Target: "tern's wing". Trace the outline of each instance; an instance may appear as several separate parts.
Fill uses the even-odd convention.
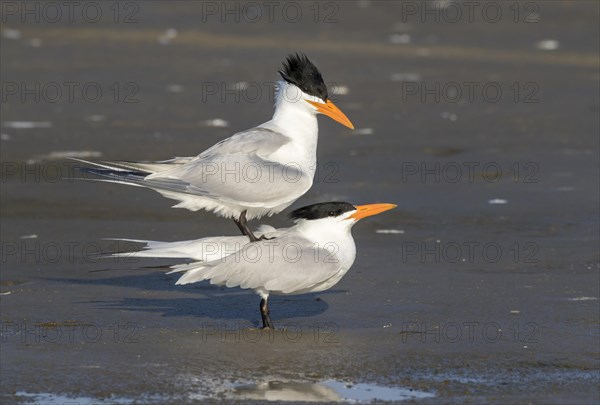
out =
[[[255,154],[248,155],[242,154],[221,155],[212,160],[198,160],[182,166],[168,172],[150,176],[143,181],[150,186],[154,186],[159,191],[164,190],[197,195],[237,205],[267,207],[275,207],[287,202],[292,202],[308,191],[312,184],[312,176],[298,164],[293,162],[284,164],[266,160]]]
[[[120,172],[124,175],[128,173],[133,173],[146,176],[166,172],[166,177],[172,177],[168,173],[172,170],[194,161],[210,159],[215,156],[224,155],[235,153],[254,153],[260,156],[267,156],[275,151],[291,140],[278,132],[262,127],[257,127],[252,129],[238,133],[219,142],[197,156],[193,157],[176,157],[171,159],[159,161],[142,161],[138,162],[130,161],[110,161],[94,162],[78,159],[72,159],[78,161],[105,169]]]
[[[203,261],[211,261],[218,260],[241,249],[245,244],[249,243],[249,238],[244,236],[210,237],[193,240],[189,240],[172,242],[145,240],[123,239],[115,239],[127,242],[143,243],[144,245],[142,250],[123,252],[112,254],[107,257],[125,257],[129,258],[136,257],[165,258],[182,258]]]
[[[170,242],[145,240],[125,239],[114,239],[127,242],[144,243],[143,250],[115,253],[107,257],[141,257],[164,258],[181,258],[192,259],[202,261],[212,261],[221,259],[226,256],[236,252],[250,242],[248,236],[222,236],[220,237],[208,237],[194,240],[190,240]],[[287,228],[276,229],[268,225],[260,225],[254,234],[259,237],[263,235],[269,238],[275,238],[286,232]]]
[[[223,260],[206,263],[195,263],[175,266],[173,272],[186,272],[176,283],[183,284],[196,282],[208,279],[213,284],[269,291],[275,293],[289,294],[309,291],[318,286],[326,283],[343,269],[337,257],[328,250],[297,236],[293,237],[280,237],[270,241],[263,241],[249,244],[237,252],[228,256]]]
[[[242,204],[248,206],[278,206],[283,203],[293,201],[306,192],[312,186],[312,178],[299,163],[293,162],[280,163],[269,160],[270,155],[288,142],[289,138],[277,132],[262,127],[258,127],[252,130],[237,134],[219,143],[189,162],[166,171],[160,172],[148,176],[143,180],[148,186],[165,190],[198,195],[234,204]]]
[[[257,127],[249,130],[237,133],[219,142],[197,156],[193,157],[176,157],[171,159],[159,161],[143,161],[139,162],[129,161],[112,161],[94,162],[78,159],[72,159],[77,161],[115,171],[129,172],[133,171],[140,175],[153,175],[159,173],[165,173],[165,177],[174,177],[169,172],[191,162],[201,160],[211,160],[218,156],[238,153],[255,154],[265,157],[279,149],[282,146],[290,141],[290,138],[285,136],[278,132],[264,127]]]
[[[249,154],[255,154],[259,156],[266,157],[270,154],[276,151],[282,146],[291,141],[290,138],[276,131],[260,126],[246,131],[240,132],[219,142],[210,148],[198,155],[198,160],[214,159],[218,156],[240,153]]]
[[[184,204],[179,206],[195,210],[205,207],[204,203],[197,202],[193,197],[198,196],[236,206],[240,205],[248,207],[275,208],[293,202],[312,187],[312,176],[304,170],[301,165],[294,162],[279,163],[269,160],[269,156],[290,141],[289,137],[268,128],[257,127],[237,134],[220,142],[194,158],[176,158],[171,160],[156,162],[84,162],[100,168],[82,168],[82,172],[93,176],[105,181],[151,188],[170,198],[178,199]]]
[[[159,161],[142,161],[138,162],[130,161],[107,161],[93,162],[80,159],[72,158],[73,160],[102,168],[106,172],[108,171],[117,174],[122,174],[123,176],[128,173],[144,176],[168,170],[180,166],[193,160],[196,157],[176,157],[171,159]]]

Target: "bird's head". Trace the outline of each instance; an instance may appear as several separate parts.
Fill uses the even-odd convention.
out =
[[[334,120],[349,128],[354,129],[353,125],[343,112],[328,98],[328,90],[320,72],[312,62],[303,54],[296,53],[287,57],[286,61],[283,64],[283,69],[279,71],[286,85],[279,90],[285,93],[280,96],[295,102],[303,103],[314,113],[327,115]]]
[[[363,205],[355,205],[344,202],[325,202],[311,205],[297,209],[290,214],[290,217],[298,222],[301,221],[318,221],[333,226],[337,226],[341,225],[345,227],[350,228],[361,219],[387,211],[397,207],[397,205],[383,203]]]

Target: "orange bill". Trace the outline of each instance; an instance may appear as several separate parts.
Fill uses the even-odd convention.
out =
[[[382,203],[378,204],[370,204],[366,205],[356,206],[357,211],[348,217],[348,219],[353,218],[351,219],[359,220],[366,217],[372,216],[397,207],[397,205],[393,204],[389,204]]]
[[[318,102],[306,100],[310,104],[317,108],[318,112],[328,116],[334,120],[351,129],[354,129],[354,127],[350,120],[345,115],[334,103],[329,100],[327,100],[325,104]]]

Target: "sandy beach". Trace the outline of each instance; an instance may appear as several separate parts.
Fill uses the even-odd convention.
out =
[[[591,1],[493,2],[471,9],[463,2],[292,2],[274,6],[261,2],[153,2],[83,3],[72,10],[57,1],[55,10],[41,2],[3,2],[0,62],[2,78],[1,174],[1,370],[0,399],[3,404],[74,404],[328,402],[595,404],[600,399],[599,112],[599,5]],[[232,222],[209,213],[172,209],[173,202],[150,190],[78,179],[74,157],[92,160],[157,160],[197,154],[227,136],[270,119],[277,71],[286,55],[302,50],[318,65],[335,101],[357,127],[353,131],[320,116],[318,168],[314,186],[292,208],[318,202],[395,203],[399,208],[357,224],[353,231],[358,253],[353,267],[337,286],[322,293],[272,298],[270,306],[277,331],[260,330],[259,298],[253,292],[201,283],[177,287],[167,267],[182,260],[97,257],[102,253],[134,249],[140,245],[109,238],[177,241],[239,232]],[[287,210],[278,216],[251,222],[288,227]]]

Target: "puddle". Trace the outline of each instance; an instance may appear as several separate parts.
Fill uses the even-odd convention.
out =
[[[134,404],[157,403],[161,403],[164,398],[151,397],[139,399],[116,397],[105,399],[101,399],[89,397],[70,397],[62,395],[50,393],[29,393],[21,391],[15,393],[15,396],[27,404],[44,405],[62,405],[66,404],[89,405],[123,405]]]
[[[434,397],[435,395],[431,393],[404,388],[394,387],[386,387],[362,383],[354,384],[337,381],[327,381],[320,383],[270,381],[261,383],[236,386],[233,391],[235,399],[276,401],[333,402],[368,403],[375,401],[394,401],[411,400]]]
[[[36,405],[46,405],[71,404],[71,403],[80,405],[111,404],[132,404],[134,401],[130,399],[120,398],[115,398],[108,400],[101,400],[89,397],[69,397],[61,395],[48,393],[35,393],[17,392],[15,396],[25,401],[25,403],[32,403]]]
[[[221,390],[214,391],[209,395],[204,395],[197,393],[191,395],[190,399],[206,402],[218,398],[226,398],[232,400],[249,400],[286,402],[290,401],[322,403],[326,402],[355,403],[363,404],[384,401],[395,401],[412,400],[435,397],[433,393],[414,390],[406,388],[377,386],[372,384],[354,384],[338,381],[326,381],[319,383],[311,383],[274,380],[255,384],[221,386]],[[122,397],[114,397],[103,399],[81,396],[71,397],[59,394],[49,393],[30,393],[21,391],[15,393],[14,397],[24,403],[32,403],[38,405],[55,405],[62,404],[97,405],[159,404],[169,402],[167,397],[147,396],[135,399]]]

